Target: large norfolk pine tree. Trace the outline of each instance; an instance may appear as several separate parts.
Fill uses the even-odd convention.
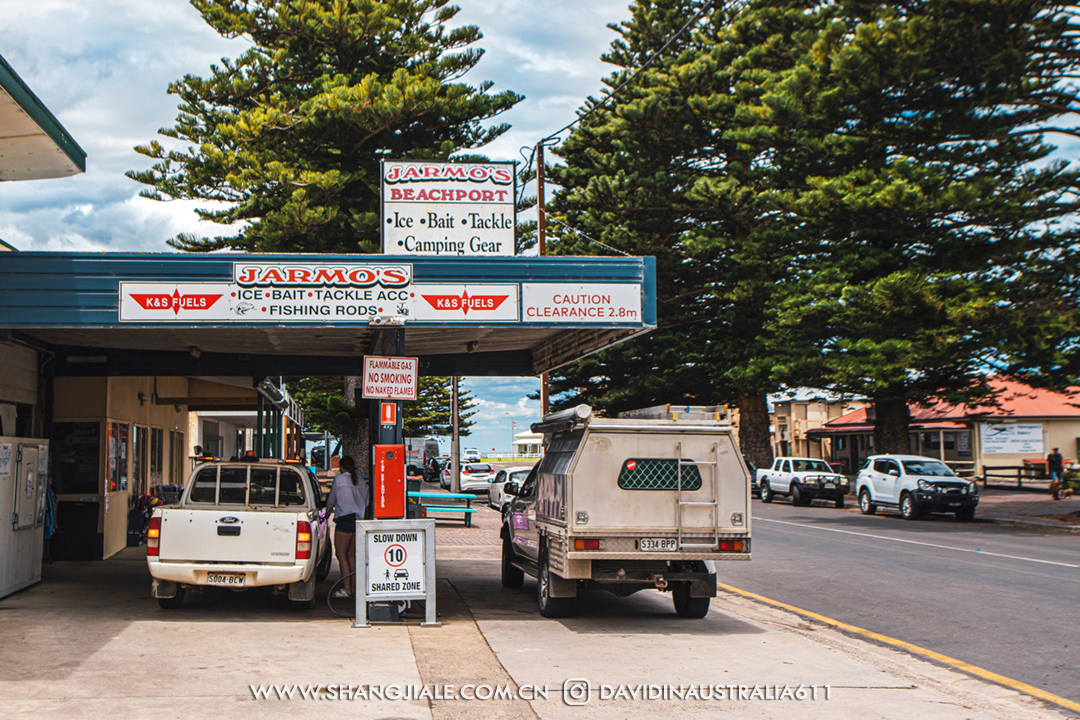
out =
[[[784,79],[827,19],[825,12],[807,12],[807,3],[762,2],[718,7],[672,45],[611,104],[587,118],[558,150],[566,164],[555,173],[564,190],[552,205],[570,224],[623,251],[658,256],[658,330],[643,340],[631,342],[571,367],[557,385],[612,410],[665,402],[717,403],[735,401],[740,409],[740,446],[753,463],[767,466],[772,460],[766,397],[785,379],[779,372],[791,347],[771,330],[781,290],[804,238],[798,229],[781,221],[776,196],[799,182],[789,165],[813,163],[821,149],[805,146],[797,133],[799,117],[762,99],[771,91],[775,105]],[[615,28],[620,35],[604,59],[621,69],[605,82],[614,88],[705,5],[700,0],[651,0],[636,3],[631,20]],[[559,251],[588,252],[587,242],[560,243]],[[789,91],[785,103],[802,102]]]
[[[696,351],[685,362],[717,381],[697,398],[735,386],[743,411],[742,448],[757,463],[764,457],[764,391],[782,381],[834,387],[870,395],[877,404],[876,449],[908,451],[906,403],[940,397],[972,400],[985,392],[984,375],[995,368],[1021,375],[1044,369],[1055,382],[1075,381],[1076,316],[1075,213],[1076,172],[1045,161],[1052,149],[1030,125],[1053,123],[1076,106],[1071,89],[1064,86],[1077,55],[1064,6],[1009,0],[903,2],[748,2],[714,12],[710,23],[641,77],[611,109],[592,115],[561,149],[568,167],[559,177],[568,191],[556,204],[571,219],[621,249],[671,255],[661,269],[661,327],[653,341],[664,339],[665,299],[688,296],[703,285],[709,291],[685,306],[668,348],[688,340]],[[658,0],[638,3],[608,58],[625,69],[639,65],[673,22],[660,22],[673,11],[688,19],[700,3]],[[567,372],[567,384],[589,391],[623,367],[622,358],[610,355]],[[688,391],[682,376],[657,374],[649,382],[675,396]]]
[[[370,253],[379,251],[379,161],[382,157],[445,160],[452,154],[479,148],[505,132],[507,125],[481,126],[522,99],[511,91],[489,94],[490,82],[474,87],[458,80],[478,62],[483,52],[471,46],[482,37],[476,26],[448,28],[458,9],[442,0],[190,0],[206,21],[224,37],[246,37],[253,46],[235,60],[225,59],[204,78],[190,75],[168,86],[181,99],[176,126],[158,131],[169,140],[140,146],[135,150],[155,161],[150,170],[128,172],[128,176],[150,187],[141,194],[156,200],[179,199],[206,201],[197,212],[201,219],[221,225],[227,234],[209,238],[186,232],[168,242],[177,249],[198,252],[228,247],[255,252]],[[346,452],[358,453],[365,409],[357,407],[353,433],[347,433]],[[357,379],[346,379],[342,403],[352,406]]]
[[[930,0],[922,2],[841,2],[837,19],[797,70],[810,99],[805,111],[830,132],[821,139],[831,144],[831,165],[808,175],[806,187],[789,199],[789,216],[800,220],[816,254],[792,287],[779,324],[822,352],[813,360],[823,382],[870,396],[876,405],[875,449],[880,452],[910,452],[907,403],[939,398],[971,401],[986,396],[986,374],[994,370],[1041,382],[1068,383],[1068,355],[1077,343],[1076,270],[1067,260],[1076,256],[1077,171],[1064,162],[1051,162],[1043,128],[1075,124],[1075,75],[1078,47],[1068,5],[1027,0]]]

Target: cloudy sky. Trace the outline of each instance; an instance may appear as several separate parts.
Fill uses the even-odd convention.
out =
[[[212,236],[216,229],[201,227],[188,203],[161,203],[137,197],[141,186],[125,177],[125,170],[148,168],[149,163],[131,149],[155,138],[157,129],[174,124],[177,98],[165,94],[168,83],[187,74],[206,75],[209,64],[241,53],[248,46],[245,39],[226,40],[215,33],[185,0],[42,0],[4,2],[4,22],[0,27],[0,53],[53,113],[87,153],[87,173],[68,179],[0,184],[0,238],[21,250],[166,252],[165,240],[183,231]],[[486,150],[492,159],[520,160],[519,150],[569,123],[586,96],[597,93],[608,70],[599,59],[615,36],[606,26],[628,18],[628,0],[455,0],[461,11],[456,24],[476,24],[485,36],[481,43],[487,54],[466,80],[474,84],[491,79],[495,90],[512,89],[527,98],[502,119],[514,128]],[[480,400],[477,431],[469,446],[504,449],[509,445],[511,414],[522,431],[539,416],[537,403],[523,399],[538,386],[533,378],[467,379],[463,385]]]

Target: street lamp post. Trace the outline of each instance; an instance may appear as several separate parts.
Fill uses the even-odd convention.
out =
[[[510,454],[511,458],[515,457],[514,438],[514,430],[516,426],[513,415],[505,411],[504,414],[511,418],[510,433]]]

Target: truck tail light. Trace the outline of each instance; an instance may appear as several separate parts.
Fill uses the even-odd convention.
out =
[[[743,541],[739,540],[721,540],[719,546],[719,551],[742,552],[743,548]]]
[[[301,560],[305,560],[311,558],[311,546],[312,542],[311,527],[307,521],[299,521],[297,525],[296,559]]]
[[[604,541],[601,539],[575,539],[574,544],[575,550],[602,550],[604,547]]]
[[[147,556],[159,556],[159,546],[161,527],[161,516],[150,518],[147,534]]]

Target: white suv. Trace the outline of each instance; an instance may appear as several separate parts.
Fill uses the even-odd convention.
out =
[[[862,514],[874,514],[879,506],[897,508],[905,519],[915,519],[925,512],[938,513],[954,513],[958,521],[967,522],[974,518],[979,497],[976,483],[957,477],[945,463],[933,458],[909,455],[876,455],[868,457],[856,480],[856,492]]]

